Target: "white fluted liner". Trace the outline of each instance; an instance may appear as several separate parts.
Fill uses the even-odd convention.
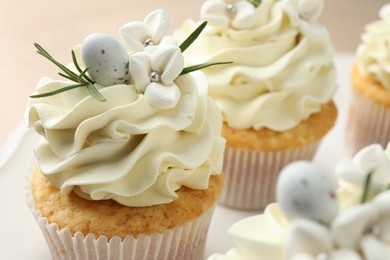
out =
[[[389,108],[377,103],[368,97],[358,92],[352,88],[351,93],[351,98],[349,104],[349,112],[347,124],[345,130],[345,136],[349,153],[353,155],[364,147],[376,143],[381,144],[385,149],[390,140],[390,108]]]
[[[39,226],[47,242],[52,255],[55,260],[59,259],[64,260],[72,259],[79,260],[147,260],[193,259],[194,260],[204,259],[205,244],[212,215],[215,207],[214,206],[202,215],[193,221],[186,224],[161,233],[156,233],[149,235],[128,236],[122,240],[118,237],[114,237],[108,241],[105,236],[95,237],[92,233],[85,236],[79,232],[72,235],[68,228],[63,229],[59,229],[55,223],[49,223],[47,219],[41,215],[41,212],[35,209],[34,201],[31,189],[31,175],[26,183],[26,195],[27,203]]]
[[[320,142],[320,140],[307,146],[286,151],[272,152],[256,152],[226,147],[224,161],[225,185],[219,203],[222,205],[241,210],[262,210],[270,203],[275,201],[275,187],[278,175],[282,168],[286,165],[297,160],[312,160]]]

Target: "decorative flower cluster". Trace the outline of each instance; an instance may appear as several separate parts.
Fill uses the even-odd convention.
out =
[[[201,18],[208,21],[212,26],[224,28],[231,26],[236,29],[246,29],[250,28],[254,26],[256,22],[256,14],[255,12],[256,6],[250,2],[246,0],[238,0],[234,1],[224,0],[208,0],[201,6]]]
[[[123,84],[128,85],[133,83],[139,94],[143,95],[153,109],[169,109],[175,107],[181,96],[180,88],[175,84],[176,78],[187,73],[214,65],[227,64],[231,62],[213,62],[191,66],[185,68],[182,52],[192,44],[208,23],[203,23],[179,46],[173,37],[168,35],[169,27],[169,20],[167,14],[162,10],[158,10],[149,14],[143,22],[135,21],[124,25],[120,30],[120,35],[127,48],[127,51],[119,41],[110,35],[102,33],[95,33],[87,36],[81,45],[81,56],[85,69],[80,65],[74,51],[72,51],[73,66],[78,70],[75,72],[57,61],[38,44],[35,44],[39,54],[50,60],[64,72],[59,74],[71,81],[76,83],[51,92],[32,95],[31,98],[39,98],[58,94],[79,87],[86,87],[89,93],[99,101],[106,101],[105,97],[100,93],[99,89],[115,85]]]
[[[130,70],[136,89],[142,93],[152,106],[158,109],[168,109],[174,107],[179,100],[181,95],[178,86],[173,82],[183,70],[184,66],[184,58],[181,51],[173,37],[168,35],[169,29],[169,20],[165,12],[161,10],[157,10],[148,15],[143,22],[131,22],[123,26],[120,30],[120,36],[130,50],[136,52],[130,56]]]
[[[257,22],[257,10],[264,0],[263,1],[247,0],[206,0],[202,6],[201,11],[201,18],[208,21],[212,26],[220,28],[228,28],[230,27],[238,30],[254,28]],[[281,0],[281,5],[285,13],[290,20],[291,26],[296,27],[307,37],[313,40],[320,38],[326,34],[325,30],[320,26],[314,24],[323,10],[323,0]]]
[[[385,259],[384,256],[390,255],[390,192],[385,189],[390,179],[390,161],[382,148],[378,145],[372,145],[359,152],[352,161],[345,161],[340,163],[336,171],[341,177],[342,181],[347,182],[354,186],[359,185],[363,187],[360,194],[361,202],[341,213],[334,212],[333,216],[326,222],[320,221],[311,215],[301,211],[301,216],[291,218],[290,209],[293,205],[286,205],[280,202],[283,212],[289,217],[291,222],[288,230],[285,250],[287,258],[295,260],[302,259],[332,259],[336,260],[349,259]],[[304,176],[306,185],[314,185],[313,189],[321,193],[323,184],[319,182],[315,183],[310,181],[317,172],[312,172]],[[309,208],[316,204],[311,205],[312,197],[304,201],[295,200],[295,204],[305,205]],[[296,170],[286,169],[280,174],[287,175],[296,175]],[[327,209],[328,201],[315,201],[325,208],[324,211],[331,212]],[[296,198],[294,194],[290,196]]]

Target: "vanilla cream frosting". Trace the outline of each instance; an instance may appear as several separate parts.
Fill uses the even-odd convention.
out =
[[[221,173],[225,140],[221,135],[222,123],[222,115],[216,104],[208,95],[208,82],[202,72],[183,73],[184,59],[181,50],[172,36],[167,35],[169,26],[168,18],[164,10],[156,10],[148,15],[143,22],[135,21],[128,23],[120,29],[120,35],[129,52],[124,49],[119,41],[107,34],[97,33],[89,35],[80,46],[74,49],[73,64],[68,65],[72,74],[61,68],[68,75],[84,76],[88,70],[93,70],[86,79],[92,84],[80,86],[64,92],[55,93],[75,83],[44,78],[38,84],[34,96],[39,98],[30,98],[25,115],[27,125],[34,128],[43,138],[35,148],[36,159],[41,171],[50,182],[60,189],[63,194],[68,194],[72,191],[84,198],[94,200],[104,200],[111,199],[126,206],[148,206],[168,203],[177,198],[176,191],[183,186],[193,189],[207,189],[210,176]],[[105,84],[95,79],[103,76]],[[95,99],[96,92],[104,98]],[[89,93],[91,88],[96,88],[95,93]],[[119,72],[119,64],[124,70]]]
[[[264,212],[264,214],[251,217],[240,220],[229,228],[228,233],[237,245],[237,248],[232,249],[225,254],[227,255],[218,254],[214,254],[209,257],[208,260],[267,260],[272,259],[274,260],[283,259],[283,252],[284,242],[286,238],[286,230],[288,226],[288,222],[277,204],[274,203],[267,206]]]
[[[374,257],[388,255],[390,251],[390,238],[389,234],[390,220],[390,206],[388,202],[390,198],[390,191],[385,191],[385,186],[389,184],[390,147],[385,151],[378,145],[372,145],[363,149],[351,160],[343,160],[336,166],[336,173],[339,178],[340,184],[338,199],[341,213],[336,216],[330,225],[324,225],[312,220],[307,220],[303,218],[291,221],[286,218],[278,203],[269,204],[262,215],[258,215],[240,220],[229,228],[228,233],[238,247],[229,250],[226,254],[213,254],[207,260],[260,260],[271,259],[275,260],[290,259],[316,259],[322,255],[332,259],[378,259]],[[362,189],[357,187],[362,185],[370,169],[376,169],[372,184],[374,188],[368,202],[364,204],[360,204]],[[365,258],[358,253],[363,252]]]
[[[45,177],[65,194],[74,191],[79,195],[87,199],[99,200],[112,199],[126,206],[145,206],[168,203],[177,197],[175,191],[184,186],[195,189],[207,189],[210,174],[217,174],[221,172],[223,150],[225,141],[220,135],[222,118],[217,106],[207,95],[207,81],[201,72],[179,76],[174,82],[182,94],[175,108],[160,110],[152,107],[143,95],[139,94],[134,85],[117,85],[101,88],[99,92],[106,97],[107,102],[99,102],[89,95],[85,88],[79,88],[56,95],[38,99],[30,99],[26,113],[27,126],[33,127],[43,138],[35,149],[36,159],[41,170]],[[70,83],[65,82],[43,78],[37,86],[37,93],[55,90]]]
[[[373,81],[378,81],[385,89],[390,90],[390,53],[389,49],[390,35],[390,5],[385,5],[380,12],[381,20],[371,23],[366,26],[365,32],[362,36],[362,43],[358,46],[357,55],[359,69],[362,74]]]
[[[233,61],[232,65],[215,66],[204,70],[210,83],[210,94],[216,101],[223,113],[224,119],[232,128],[241,129],[254,128],[258,130],[266,127],[276,131],[283,131],[293,128],[312,114],[320,111],[321,105],[330,101],[336,89],[335,67],[332,60],[333,52],[330,40],[327,31],[321,26],[314,23],[322,6],[309,9],[299,1],[285,1],[263,0],[257,8],[251,8],[242,1],[236,1],[208,0],[202,10],[202,19],[210,19],[210,24],[197,40],[196,47],[191,47],[184,53],[186,62],[190,65],[207,62],[226,61]],[[185,37],[197,24],[193,21],[186,21],[174,35],[180,43]],[[227,15],[223,6],[229,7],[229,4],[236,4],[233,13]],[[256,17],[254,23],[251,17]]]

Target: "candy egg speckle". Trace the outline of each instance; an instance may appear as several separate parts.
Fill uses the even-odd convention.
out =
[[[285,215],[291,220],[299,218],[311,219],[322,223],[329,224],[338,213],[338,204],[336,195],[337,189],[337,182],[321,168],[309,162],[299,161],[290,164],[282,170],[278,179],[276,189],[276,197]]]
[[[81,46],[81,53],[84,64],[89,68],[88,73],[95,82],[104,86],[108,86],[120,84],[126,84],[130,81],[129,64],[129,56],[118,40],[116,40],[113,36],[103,33],[95,33],[86,37]]]

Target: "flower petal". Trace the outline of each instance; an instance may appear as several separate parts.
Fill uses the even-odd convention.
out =
[[[129,48],[134,51],[141,51],[145,48],[144,43],[146,39],[150,38],[148,30],[144,23],[138,21],[134,21],[126,24],[119,29],[120,36],[123,41],[127,46]]]
[[[383,217],[388,218],[390,221],[390,191],[387,191],[383,192],[378,195],[373,199],[372,204],[376,206]]]
[[[329,231],[325,226],[318,223],[317,222],[304,219],[298,219],[293,221],[288,231],[286,242],[286,252],[287,260],[294,256],[304,254],[308,254],[314,256],[324,253],[328,254],[332,249],[333,247]]]
[[[322,12],[324,4],[324,0],[300,0],[297,4],[297,10],[299,14],[304,14],[308,18],[307,22],[315,22],[319,17]]]
[[[228,27],[230,20],[227,15],[226,10],[226,4],[224,1],[220,0],[208,0],[210,1],[205,1],[201,8],[201,19],[207,21],[211,25],[216,27],[220,27],[224,28]]]
[[[350,183],[354,185],[363,186],[364,180],[366,179],[366,175],[371,171],[375,171],[373,175],[372,182],[373,190],[379,190],[383,189],[386,184],[390,182],[390,161],[387,156],[383,148],[379,144],[375,144],[366,147],[359,151],[354,157],[352,161],[348,161],[346,160],[339,163],[336,168],[336,173],[344,182]]]
[[[165,11],[161,10],[156,10],[151,13],[145,18],[144,23],[147,26],[150,37],[154,44],[156,45],[160,44],[162,38],[168,34],[169,32],[169,18]]]
[[[161,39],[160,44],[161,45],[169,45],[178,46],[176,39],[172,36],[165,36]]]
[[[365,259],[371,260],[376,259],[387,259],[390,255],[390,246],[377,239],[374,235],[365,235],[361,242],[361,248],[362,248]]]
[[[243,29],[250,28],[254,26],[256,22],[255,7],[250,3],[246,1],[240,1],[235,4],[237,9],[237,12],[232,22],[232,26],[237,29]]]
[[[300,22],[300,18],[296,6],[293,2],[293,0],[282,0],[282,7],[289,18],[292,26],[299,26]]]
[[[144,92],[147,86],[150,82],[150,78],[151,68],[150,61],[151,59],[149,54],[141,52],[138,52],[131,56],[130,57],[129,69],[132,77],[134,81],[134,84],[137,89]]]
[[[300,25],[300,29],[303,34],[308,38],[313,41],[315,41],[319,42],[324,40],[325,37],[326,39],[327,33],[327,32],[325,28],[321,26],[314,24],[309,23],[305,21],[301,21]]]
[[[151,106],[156,109],[169,109],[175,107],[179,100],[181,95],[181,93],[177,85],[173,84],[169,86],[165,86],[158,83],[151,82],[147,87],[144,94],[145,97],[148,101]]]
[[[162,84],[167,86],[172,84],[175,79],[179,76],[182,71],[184,67],[184,58],[179,48],[175,46],[167,45],[162,45],[155,49],[152,55],[151,63],[153,71],[159,72],[161,77]]]
[[[353,249],[358,249],[360,241],[364,234],[369,228],[369,227],[379,220],[379,213],[376,207],[372,205],[368,204],[363,204],[363,205],[352,208],[344,213],[336,217],[332,224],[332,233],[334,240],[338,246]]]

